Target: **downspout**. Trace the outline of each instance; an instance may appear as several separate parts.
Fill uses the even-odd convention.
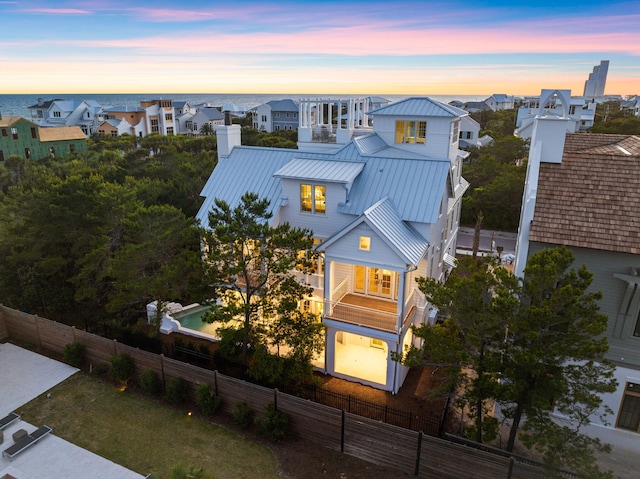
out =
[[[398,381],[398,375],[399,361],[394,361],[394,369],[393,388],[392,390],[393,394],[397,394],[396,388]],[[404,289],[406,290],[406,286],[407,282],[406,279],[406,275],[418,269],[418,265],[409,264],[405,270],[403,274],[405,274]],[[396,344],[396,357],[400,357],[400,353],[398,350],[400,347],[402,335],[402,324],[398,333],[398,340]],[[402,318],[404,321],[404,295],[403,293],[402,306],[401,312],[402,314]]]

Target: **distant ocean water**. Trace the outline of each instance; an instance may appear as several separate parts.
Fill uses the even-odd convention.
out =
[[[28,107],[37,104],[39,98],[49,101],[54,99],[75,100],[94,100],[104,107],[126,106],[138,107],[143,100],[170,99],[176,101],[187,101],[192,105],[207,103],[213,106],[233,105],[249,109],[273,100],[292,99],[297,101],[302,98],[320,98],[341,99],[356,98],[370,96],[381,96],[393,102],[407,98],[415,95],[355,95],[308,94],[304,95],[296,94],[39,94],[0,94],[0,114],[31,118],[31,111]],[[469,101],[483,101],[491,95],[425,95],[447,104],[452,100]]]

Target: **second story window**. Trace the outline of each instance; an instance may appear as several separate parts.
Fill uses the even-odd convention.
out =
[[[301,210],[303,212],[326,215],[326,187],[321,185],[301,184],[300,188]]]
[[[53,117],[56,118],[60,118],[61,116],[61,112],[59,111],[54,111],[53,113]]]
[[[17,140],[18,138],[18,132],[17,128],[11,128],[12,139]]]
[[[426,121],[416,121],[396,120],[395,143],[420,144],[426,144]]]

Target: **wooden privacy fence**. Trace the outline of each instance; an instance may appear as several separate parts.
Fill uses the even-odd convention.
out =
[[[343,404],[337,408],[226,376],[220,373],[142,350],[61,324],[0,305],[0,340],[12,340],[33,344],[57,354],[62,354],[67,343],[77,342],[85,345],[87,361],[94,367],[110,364],[109,358],[115,354],[128,353],[136,363],[136,377],[148,370],[154,370],[161,378],[164,385],[172,378],[177,377],[187,382],[190,400],[195,401],[195,386],[208,382],[222,399],[222,411],[229,414],[238,402],[245,401],[259,417],[263,416],[266,406],[271,403],[280,411],[289,414],[293,434],[321,446],[330,448],[373,463],[394,468],[419,477],[449,479],[542,479],[547,476],[540,464],[498,454],[466,444],[459,444],[402,427],[363,417],[347,411]],[[578,477],[567,472],[563,477],[572,478]],[[357,410],[357,405],[350,409]]]

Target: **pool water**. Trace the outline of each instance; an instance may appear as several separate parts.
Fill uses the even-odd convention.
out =
[[[191,309],[173,314],[172,316],[175,320],[179,321],[182,327],[212,335],[217,336],[216,331],[220,325],[219,323],[207,323],[202,321],[203,315],[211,308],[208,306],[198,306]]]

